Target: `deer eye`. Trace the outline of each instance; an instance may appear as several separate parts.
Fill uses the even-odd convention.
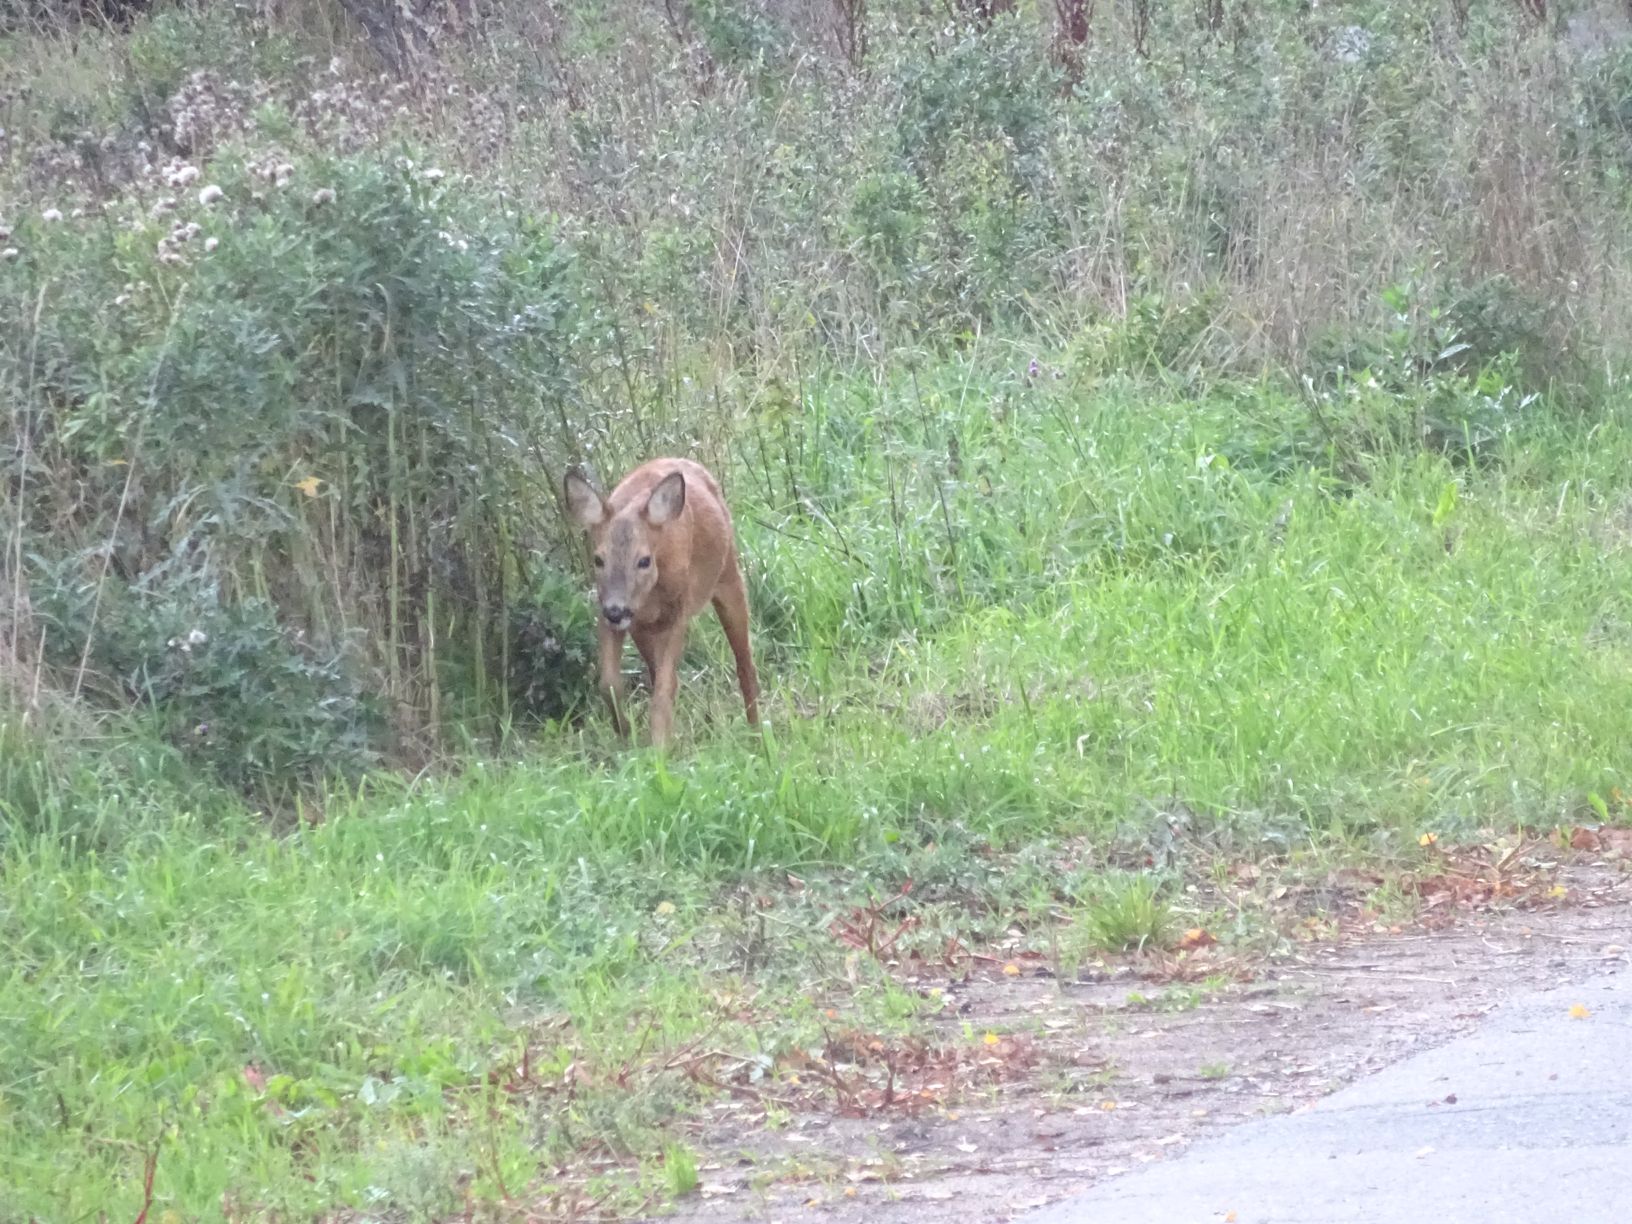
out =
[[[637,563],[638,568],[643,569],[647,569],[651,567],[652,561],[652,557],[648,555],[640,558]]]
[[[598,554],[594,556],[594,565],[598,568],[604,567],[605,561],[603,556]]]

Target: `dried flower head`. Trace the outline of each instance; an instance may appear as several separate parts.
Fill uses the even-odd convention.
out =
[[[331,188],[319,188],[314,192],[311,198],[314,205],[323,205],[333,202],[335,198],[335,191]]]
[[[48,223],[54,223],[63,220],[63,213],[58,208],[47,208],[41,214],[42,220]]]
[[[215,184],[209,184],[200,190],[198,197],[200,205],[208,206],[222,199],[224,195],[223,189]]]

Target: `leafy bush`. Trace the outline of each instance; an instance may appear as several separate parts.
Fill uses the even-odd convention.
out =
[[[720,63],[750,67],[775,59],[787,44],[785,33],[779,29],[768,13],[756,5],[742,3],[738,0],[690,0],[689,12],[710,54]]]
[[[379,723],[365,692],[382,697],[399,734],[434,723],[449,696],[496,713],[509,691],[496,672],[510,658],[517,601],[539,588],[558,547],[551,479],[570,386],[564,357],[571,333],[571,260],[544,226],[480,209],[468,188],[402,159],[298,157],[277,152],[227,154],[203,169],[172,165],[115,203],[107,220],[35,221],[19,233],[21,255],[0,268],[1,359],[19,384],[7,472],[20,530],[35,551],[26,572],[58,662],[84,661],[118,690],[152,704],[182,741],[238,783],[256,788],[362,762]],[[207,649],[177,652],[193,630],[208,635]],[[557,660],[554,676],[571,683],[573,666]]]
[[[74,668],[88,635],[104,698],[151,710],[161,734],[228,784],[270,800],[280,799],[291,781],[360,773],[384,739],[380,712],[362,688],[354,641],[338,641],[319,649],[300,631],[287,630],[268,601],[254,597],[230,604],[201,573],[187,571],[149,594],[117,579],[96,587],[57,575],[58,581],[37,582],[36,619],[44,626],[49,658],[60,667]]]
[[[1038,153],[1051,120],[1049,101],[1055,73],[1018,17],[1006,16],[986,28],[958,26],[930,41],[930,53],[905,53],[892,66],[899,95],[899,137],[904,154],[924,173],[937,166],[957,137],[1002,141],[1024,159]]]

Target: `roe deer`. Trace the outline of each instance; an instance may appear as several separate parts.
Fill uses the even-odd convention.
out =
[[[593,549],[598,600],[600,685],[609,702],[618,735],[628,737],[620,659],[626,634],[633,637],[651,681],[651,743],[662,748],[669,738],[678,683],[677,670],[689,621],[711,601],[734,653],[737,676],[749,725],[758,727],[758,683],[750,648],[748,600],[735,546],[732,521],[719,486],[707,469],[689,459],[657,458],[633,470],[605,497],[576,471],[565,475],[564,490],[568,507],[588,533]]]

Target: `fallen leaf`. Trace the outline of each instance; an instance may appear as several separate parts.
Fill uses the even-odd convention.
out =
[[[1416,1158],[1421,1159],[1433,1154],[1436,1149],[1432,1146],[1425,1146],[1415,1153]]]
[[[1225,1213],[1224,1217],[1223,1217],[1225,1224],[1233,1224],[1237,1219],[1237,1213],[1232,1210]]]
[[[1592,1013],[1585,1005],[1578,1003],[1571,1007],[1569,1014],[1570,1019],[1579,1020],[1589,1018]]]
[[[1184,932],[1179,941],[1178,946],[1181,950],[1190,950],[1213,945],[1217,943],[1217,939],[1205,929],[1200,927],[1190,929]]]
[[[655,908],[655,914],[662,916],[666,916],[674,914],[676,910],[675,905],[670,901],[665,900],[659,903]]]
[[[1438,835],[1431,832],[1425,832],[1419,838],[1419,845],[1423,847],[1428,847],[1436,844],[1438,840]]]
[[[975,1154],[979,1149],[977,1145],[964,1141],[960,1141],[955,1145],[958,1150],[966,1154]]]
[[[315,498],[323,482],[320,478],[309,476],[300,481],[294,482],[293,487],[301,492],[308,498]]]
[[[1002,971],[1005,976],[1018,976],[1021,972],[1018,966],[1011,962],[1005,964]]]
[[[1000,1042],[1000,1038],[993,1032],[987,1032],[983,1038],[984,1044],[988,1046],[997,1046]]]

